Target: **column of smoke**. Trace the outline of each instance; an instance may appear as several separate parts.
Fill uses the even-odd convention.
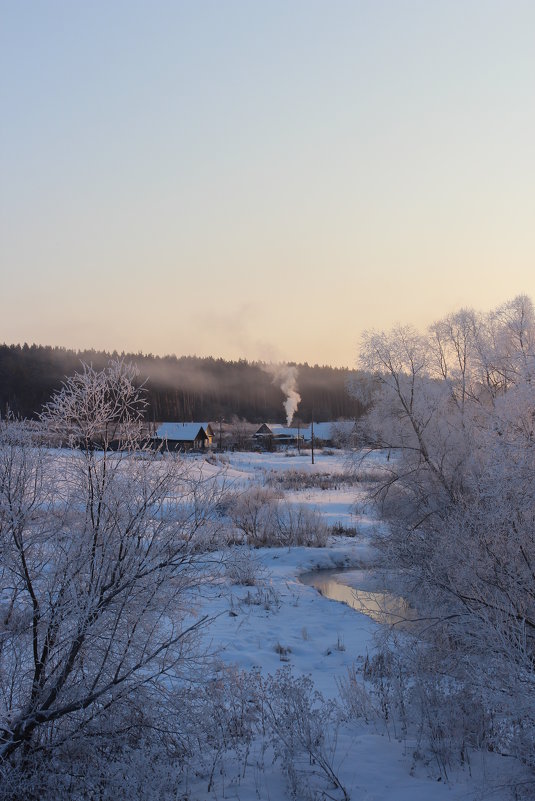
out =
[[[297,367],[288,365],[269,365],[266,369],[273,376],[273,381],[279,383],[281,389],[287,398],[283,403],[286,414],[287,422],[287,426],[290,426],[294,415],[301,400],[301,397],[297,391]]]

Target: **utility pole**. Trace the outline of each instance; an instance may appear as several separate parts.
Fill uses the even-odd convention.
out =
[[[222,418],[220,415],[218,420],[219,424],[219,452],[223,451],[222,450]]]
[[[314,424],[313,417],[312,415],[311,430],[311,463],[314,464]]]

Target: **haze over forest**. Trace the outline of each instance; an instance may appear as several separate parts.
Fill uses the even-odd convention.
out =
[[[354,418],[362,413],[362,405],[348,393],[348,383],[356,373],[345,368],[304,364],[275,366],[264,363],[171,355],[163,357],[139,354],[120,354],[126,361],[133,362],[139,368],[139,382],[145,386],[147,403],[146,419],[157,421],[213,421],[222,418],[229,421],[235,418],[256,422],[286,422],[286,413],[283,405],[286,395],[281,388],[283,378],[290,368],[295,391],[300,395],[296,418],[307,424],[314,414],[315,420],[332,420]],[[41,408],[60,387],[65,377],[79,370],[82,362],[99,369],[105,367],[111,358],[119,355],[96,350],[78,351],[55,347],[4,344],[0,346],[0,409],[3,416],[8,411],[18,416],[34,418]]]

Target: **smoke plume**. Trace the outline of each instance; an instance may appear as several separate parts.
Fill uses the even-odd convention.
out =
[[[288,365],[277,365],[271,364],[266,367],[267,371],[272,375],[274,382],[279,383],[280,387],[286,398],[283,404],[286,414],[287,421],[287,426],[290,426],[294,415],[301,400],[301,396],[297,391],[297,367]]]

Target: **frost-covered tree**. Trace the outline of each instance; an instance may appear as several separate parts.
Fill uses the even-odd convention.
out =
[[[362,365],[374,375],[374,398],[366,423],[366,435],[372,447],[388,448],[389,458],[376,494],[390,523],[388,533],[377,540],[388,565],[395,567],[404,580],[404,590],[416,599],[425,632],[420,644],[420,653],[428,653],[432,643],[434,668],[460,682],[492,722],[480,737],[508,753],[515,753],[534,765],[535,725],[535,435],[535,316],[531,301],[522,295],[485,316],[465,309],[434,324],[424,336],[403,327],[388,334],[368,333],[363,340]],[[453,698],[451,682],[446,693]]]
[[[191,478],[176,457],[157,458],[140,439],[143,398],[131,367],[116,361],[98,373],[88,366],[67,381],[42,412],[40,428],[8,419],[0,423],[0,773],[6,786],[13,786],[13,770],[28,764],[28,757],[86,740],[94,743],[130,737],[130,746],[145,726],[180,731],[180,718],[168,721],[169,695],[191,676],[199,654],[196,635],[205,620],[196,614],[196,594],[207,580],[200,539],[204,540],[217,493],[212,485]],[[45,446],[51,432],[71,446],[60,451]]]

